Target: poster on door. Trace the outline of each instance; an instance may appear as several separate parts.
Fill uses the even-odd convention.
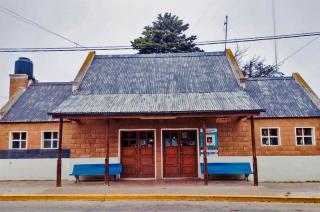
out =
[[[218,132],[217,128],[216,128],[208,127],[210,128],[206,128],[206,133],[205,140],[207,148],[206,153],[207,151],[207,156],[213,157],[217,157],[218,155]],[[200,141],[201,151],[201,155],[203,155],[203,129],[200,129]]]

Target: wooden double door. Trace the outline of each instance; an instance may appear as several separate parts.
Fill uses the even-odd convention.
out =
[[[177,131],[169,130],[167,131],[163,131],[162,137],[163,153],[163,173],[164,177],[197,177],[197,130],[185,130]]]
[[[123,168],[122,172],[121,177],[128,178],[146,178],[155,177],[155,167],[154,148],[155,142],[154,135],[154,131],[121,131],[120,135],[121,149],[121,161]]]

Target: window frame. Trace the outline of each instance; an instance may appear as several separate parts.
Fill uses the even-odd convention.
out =
[[[28,131],[9,131],[9,149],[12,150],[27,150],[28,148]],[[19,146],[19,148],[13,148],[13,133],[20,133]],[[21,140],[21,133],[26,133],[26,138],[25,140]],[[25,141],[26,143],[26,144],[25,148],[21,148],[21,141]]]
[[[59,137],[59,131],[55,130],[45,130],[41,131],[41,149],[47,149],[45,150],[52,149],[58,149],[59,147],[60,138]],[[57,134],[57,147],[55,148],[52,147],[53,143],[53,142],[55,139],[54,140],[52,135],[52,138],[50,139],[51,145],[51,147],[49,148],[45,148],[44,145],[44,141],[49,139],[44,139],[44,133],[48,133],[47,132],[53,133],[56,132]]]
[[[315,127],[305,126],[301,127],[295,127],[294,129],[295,141],[295,145],[300,147],[301,146],[315,146],[316,144],[315,131]],[[305,129],[307,128],[311,129],[311,131],[312,135],[310,136],[305,136],[303,132],[303,129]],[[312,139],[312,144],[308,145],[305,144],[304,139],[306,137],[311,137]],[[303,141],[303,144],[302,145],[298,145],[298,141],[297,139],[298,137],[302,137]],[[299,128],[301,128],[302,130],[302,135],[300,136],[297,135],[297,131],[295,131]]]
[[[281,146],[281,132],[280,127],[260,127],[260,142],[261,146],[266,147],[274,147]],[[262,131],[263,129],[267,129],[269,134],[269,130],[272,129],[277,129],[278,133],[278,135],[277,136],[273,136],[267,135],[269,136],[264,136],[262,135]],[[277,137],[278,139],[278,144],[276,145],[271,145],[270,138],[271,137]],[[266,137],[269,139],[269,145],[267,145],[263,144],[263,138]]]

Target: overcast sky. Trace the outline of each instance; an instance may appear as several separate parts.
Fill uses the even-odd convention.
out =
[[[157,14],[170,11],[191,25],[187,35],[197,35],[199,41],[224,39],[223,21],[227,13],[229,17],[229,38],[237,38],[273,35],[271,0],[188,0],[99,0],[57,0],[53,1],[45,0],[0,0],[0,4],[32,20],[85,46],[114,45],[129,45],[131,41],[140,35],[144,26],[149,24],[156,19]],[[0,53],[0,106],[5,103],[9,92],[9,74],[13,73],[15,60],[19,57],[28,57],[33,61],[35,78],[41,81],[72,81],[86,56],[87,52],[58,52],[54,53]],[[320,1],[316,0],[303,1],[299,0],[275,0],[277,34],[285,34],[320,31]],[[0,11],[0,48],[13,47],[51,47],[72,46],[72,44],[39,29],[22,22]],[[316,93],[320,97],[320,59],[319,55],[320,39],[318,39],[281,65],[281,71],[290,76],[294,72],[299,72]],[[264,57],[267,63],[274,64],[274,56],[273,41],[263,41],[265,42],[241,43],[240,48],[248,48],[248,57],[255,55]],[[278,41],[278,57],[279,62],[314,38],[309,37]],[[107,51],[97,52],[97,54],[111,54],[134,53],[136,51],[128,50],[126,51]],[[201,47],[206,51],[223,51],[223,45]],[[228,47],[234,48],[233,44]]]

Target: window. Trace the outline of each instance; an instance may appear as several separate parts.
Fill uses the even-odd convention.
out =
[[[314,128],[306,127],[297,127],[299,128],[295,128],[296,142],[296,144],[300,146],[307,145],[314,145]]]
[[[58,147],[58,132],[43,132],[42,135],[42,148],[47,149],[57,149]]]
[[[121,134],[121,143],[122,147],[136,147],[137,143],[137,132],[133,131],[134,132],[126,132],[122,131]]]
[[[275,146],[280,145],[280,143],[279,128],[261,128],[261,141],[263,146]]]
[[[10,135],[10,148],[13,149],[27,149],[27,132],[11,132]]]

